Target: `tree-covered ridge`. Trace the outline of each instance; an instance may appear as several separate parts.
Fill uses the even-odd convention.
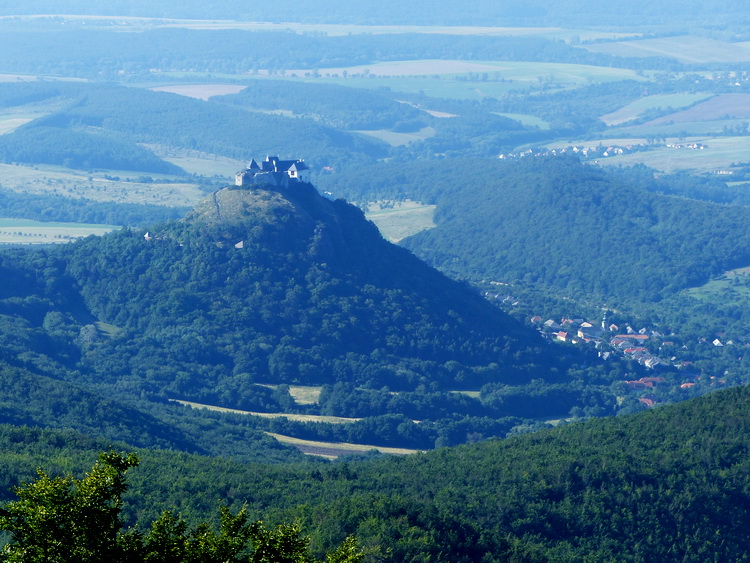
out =
[[[91,151],[88,164],[92,166],[106,163],[93,160],[112,159],[118,146],[130,161],[137,161],[137,168],[154,170],[155,162],[146,162],[146,149],[138,148],[137,143],[152,143],[204,151],[243,160],[250,154],[276,154],[303,155],[320,167],[346,160],[368,159],[385,154],[387,148],[383,143],[302,119],[294,119],[243,110],[239,108],[202,101],[168,93],[100,84],[56,83],[53,88],[44,83],[3,85],[0,104],[10,107],[44,101],[62,106],[43,117],[32,121],[9,137],[19,141],[8,147],[7,158],[30,147],[23,145],[43,133],[75,146],[54,149],[49,158],[79,160],[83,166],[87,148],[102,135],[102,146]]]
[[[458,167],[448,161],[437,166],[438,172],[420,179],[415,188],[439,204],[435,219],[438,227],[405,240],[405,245],[432,264],[452,274],[473,279],[518,280],[541,283],[565,291],[586,292],[607,298],[656,300],[685,287],[705,282],[712,275],[750,263],[750,234],[747,228],[750,212],[746,207],[735,207],[673,197],[643,189],[643,180],[583,165],[571,159],[535,159],[522,163],[475,162]]]
[[[0,136],[0,162],[34,164],[50,164],[63,166],[67,168],[89,170],[97,168],[102,169],[185,175],[183,170],[178,167],[159,158],[150,151],[131,141],[118,140],[112,136],[56,127],[21,127],[10,134]]]
[[[750,389],[742,387],[630,416],[595,420],[511,439],[467,445],[404,458],[386,458],[321,466],[238,464],[223,460],[160,451],[138,452],[143,462],[133,474],[122,517],[127,524],[152,521],[165,509],[180,510],[192,524],[215,512],[218,498],[234,512],[246,504],[250,516],[273,524],[297,520],[305,534],[311,534],[313,553],[322,553],[354,533],[369,561],[663,561],[704,560],[741,561],[749,556],[745,532],[750,521],[748,479],[748,408]],[[50,433],[0,426],[0,443],[5,453],[12,445],[16,453],[1,455],[9,474],[27,477],[36,464],[48,467],[52,473],[80,473],[102,445],[71,434]]]
[[[397,94],[390,91],[374,91],[329,84],[302,83],[285,80],[258,79],[251,82],[244,90],[237,94],[223,96],[216,101],[257,110],[285,110],[301,116],[317,119],[334,127],[353,130],[364,129],[392,129],[398,131],[406,130],[413,131],[425,126],[432,120],[428,114],[405,102],[396,100]]]

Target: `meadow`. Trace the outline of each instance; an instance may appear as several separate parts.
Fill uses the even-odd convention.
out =
[[[436,205],[427,205],[417,202],[408,200],[396,202],[371,202],[367,204],[368,211],[365,216],[377,226],[384,238],[395,243],[418,232],[435,227],[433,220]]]
[[[41,222],[23,219],[0,219],[0,244],[56,244],[68,242],[91,235],[99,236],[118,228],[114,226],[74,223]]]

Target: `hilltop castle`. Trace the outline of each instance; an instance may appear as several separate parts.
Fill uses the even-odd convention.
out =
[[[259,164],[255,159],[251,160],[247,168],[236,173],[235,180],[235,185],[242,187],[253,185],[266,184],[287,187],[290,182],[297,181],[308,182],[310,173],[309,168],[302,160],[281,160],[276,156],[267,156],[266,159]]]

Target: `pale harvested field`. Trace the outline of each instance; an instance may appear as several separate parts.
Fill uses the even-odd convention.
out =
[[[239,92],[247,87],[243,85],[211,84],[189,84],[187,85],[173,85],[151,88],[152,91],[168,92],[177,94],[188,97],[206,100],[214,96],[220,96],[230,94],[234,94]]]
[[[292,445],[307,455],[313,455],[333,459],[343,455],[361,453],[365,453],[372,450],[376,450],[384,454],[405,455],[419,453],[420,450],[387,447],[346,443],[330,442],[321,442],[304,440],[282,435],[266,432],[266,434],[285,444]]]
[[[160,27],[175,28],[222,30],[236,29],[250,31],[293,31],[297,33],[319,32],[331,36],[355,34],[414,33],[461,35],[532,36],[538,36],[568,40],[573,39],[579,40],[613,39],[628,37],[636,34],[607,31],[548,27],[455,26],[371,25],[341,24],[311,24],[292,22],[262,22],[227,20],[200,20],[114,16],[68,15],[57,15],[44,14],[23,16],[0,16],[0,22],[6,19],[26,20],[64,17],[71,21],[85,21],[92,27],[109,28],[116,25],[119,30],[124,27],[147,28],[151,29]]]
[[[124,171],[113,171],[90,173],[60,167],[39,165],[27,166],[0,164],[0,187],[23,193],[58,195],[75,198],[84,198],[96,201],[110,201],[118,203],[146,203],[178,207],[183,206],[192,206],[205,196],[196,184],[186,183],[160,183],[158,175],[154,175]],[[116,181],[105,179],[105,175],[136,179],[139,175],[150,176],[155,180],[151,183]]]
[[[0,115],[0,135],[6,134],[12,132],[19,127],[34,120],[36,118],[27,118],[11,117],[5,118]]]
[[[193,408],[211,410],[217,412],[231,413],[236,414],[257,416],[265,418],[288,418],[286,419],[302,422],[320,422],[338,424],[351,423],[362,419],[356,418],[349,418],[329,416],[277,413],[267,413],[247,411],[197,403],[193,402],[173,399],[172,401]]]
[[[656,150],[602,159],[599,163],[603,165],[629,165],[640,163],[664,172],[689,171],[714,172],[729,167],[734,163],[750,161],[750,137],[689,137],[684,140],[668,139],[673,142],[690,143],[690,142],[703,143],[708,147],[702,150],[677,149],[661,147]]]
[[[750,94],[723,94],[715,96],[708,100],[685,110],[680,111],[646,122],[645,126],[661,125],[675,123],[707,121],[730,118],[743,119],[750,118]]]
[[[734,43],[693,36],[680,36],[660,38],[586,45],[586,49],[592,52],[628,57],[648,57],[652,56],[669,57],[685,63],[721,63],[750,61],[750,49],[739,43]]]
[[[288,391],[297,404],[304,405],[314,404],[318,403],[322,387],[320,386],[312,386],[290,385]],[[278,387],[278,385],[270,384],[256,384],[268,388],[274,389]]]
[[[394,243],[419,232],[436,226],[433,219],[436,206],[423,204],[409,200],[401,202],[392,202],[393,207],[381,207],[382,202],[371,202],[367,204],[369,210],[366,214],[366,218],[373,222],[379,229],[384,238]]]
[[[215,176],[226,177],[230,183],[234,183],[234,173],[245,168],[247,163],[243,161],[199,151],[152,144],[143,144],[157,156],[181,168],[191,174],[209,177]]]
[[[713,94],[667,94],[665,95],[658,95],[646,96],[634,101],[615,111],[602,116],[600,119],[609,126],[616,126],[638,118],[647,110],[659,108],[673,108],[677,109],[689,106],[713,96]]]
[[[117,228],[113,226],[72,223],[50,223],[21,219],[0,219],[0,244],[22,244],[26,245],[45,244],[56,244],[68,242],[91,235],[100,236]]]

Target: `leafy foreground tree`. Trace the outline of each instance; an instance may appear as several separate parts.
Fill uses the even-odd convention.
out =
[[[317,561],[308,554],[309,537],[301,535],[298,525],[285,524],[269,529],[260,521],[250,522],[244,507],[236,515],[222,505],[218,533],[207,523],[201,523],[191,531],[183,520],[169,511],[163,513],[145,534],[135,529],[124,530],[120,519],[121,497],[126,489],[125,473],[140,462],[135,454],[124,455],[112,451],[101,454],[90,472],[81,480],[69,476],[52,478],[40,469],[38,480],[15,488],[19,499],[0,509],[0,529],[10,533],[13,539],[5,546],[0,556],[4,562],[43,563],[125,562],[140,561],[152,563],[220,563],[239,562],[262,563],[313,563]],[[363,557],[355,538],[349,537],[335,550],[326,556],[325,563],[359,563]]]

